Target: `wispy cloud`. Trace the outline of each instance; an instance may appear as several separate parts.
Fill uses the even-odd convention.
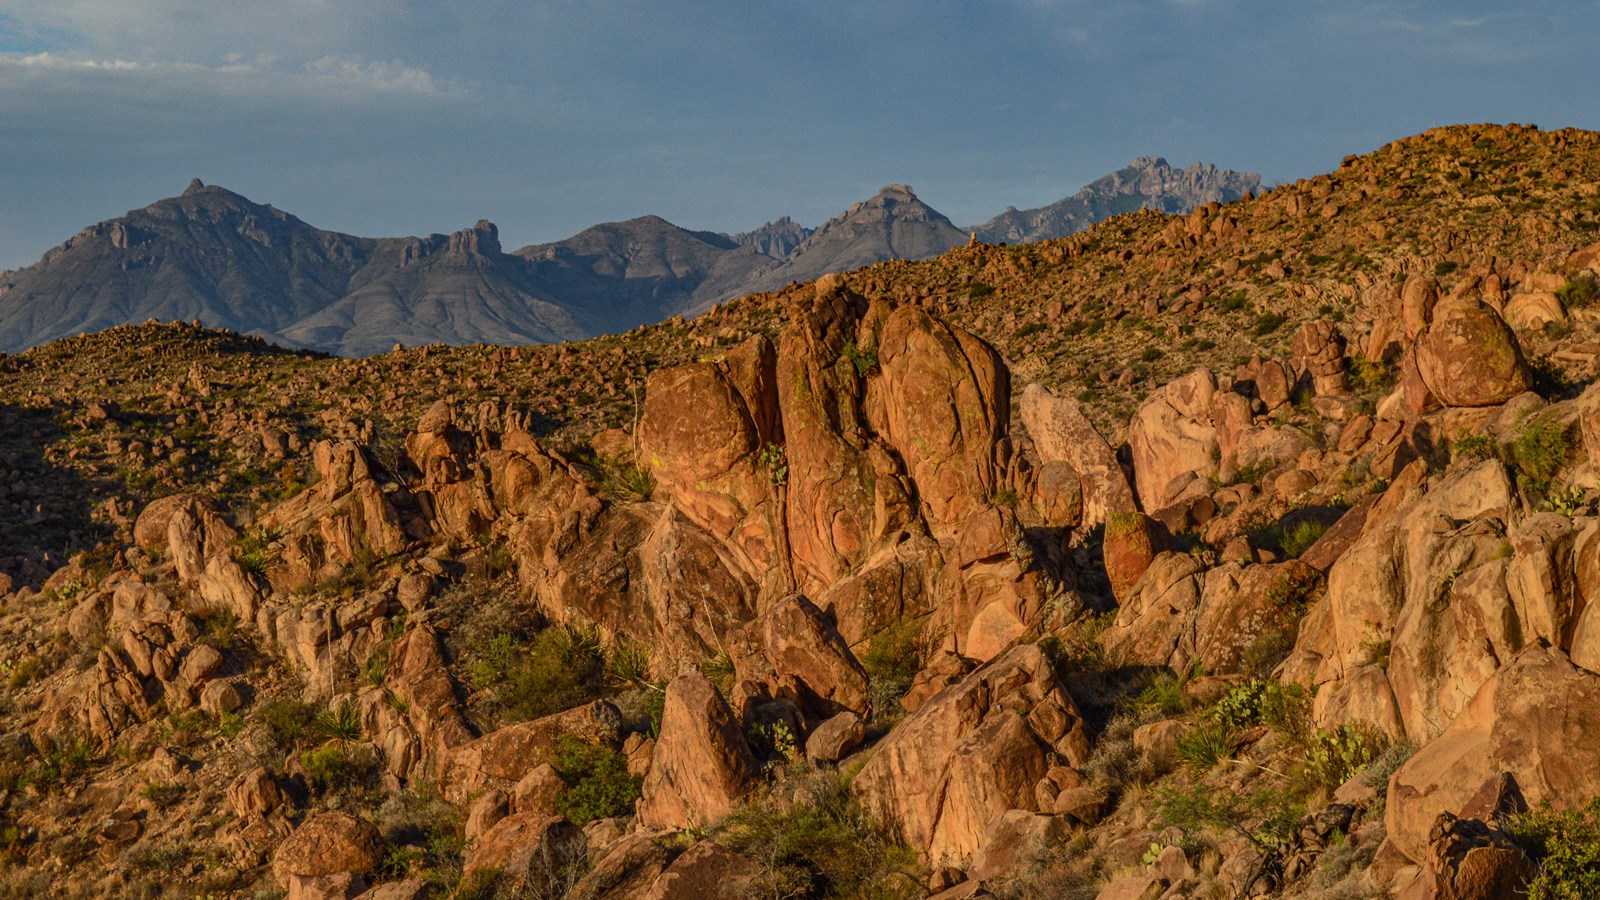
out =
[[[170,80],[175,86],[190,89],[239,87],[247,76],[255,91],[325,91],[331,88],[356,93],[438,96],[463,94],[467,86],[453,79],[438,79],[426,69],[397,60],[375,60],[329,55],[298,65],[286,63],[274,55],[248,57],[232,53],[216,64],[208,65],[178,60],[143,61],[114,58],[88,58],[45,51],[33,53],[0,53],[0,91],[8,86],[3,74],[7,71],[36,78],[56,75],[65,78],[91,76]]]

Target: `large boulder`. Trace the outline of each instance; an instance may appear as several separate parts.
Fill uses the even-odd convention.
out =
[[[693,522],[736,549],[738,560],[748,575],[758,579],[771,570],[786,568],[779,536],[781,525],[775,485],[780,479],[778,452],[782,439],[777,412],[775,352],[769,339],[758,335],[713,360],[656,370],[648,380],[639,432],[640,460],[655,476],[659,486]]]
[[[683,828],[709,824],[732,812],[737,801],[746,793],[758,773],[757,765],[731,709],[712,683],[697,671],[676,677],[667,687],[659,738],[656,743],[638,810],[639,820],[650,827]]]
[[[764,651],[780,693],[791,694],[800,707],[819,720],[847,710],[870,717],[871,705],[867,675],[848,645],[822,611],[800,595],[790,595],[774,605],[763,618]]]
[[[1210,420],[1210,412],[1217,389],[1216,379],[1209,371],[1201,369],[1175,380],[1152,394],[1139,409],[1129,427],[1128,438],[1135,476],[1135,489],[1143,509],[1148,512],[1160,511],[1177,499],[1188,479],[1209,477],[1217,474],[1221,453],[1217,430]]]
[[[492,788],[508,791],[539,765],[550,762],[561,736],[570,735],[587,742],[614,746],[618,742],[622,715],[609,701],[599,700],[586,705],[542,718],[510,725],[453,748],[445,755],[440,778],[442,793],[449,802],[463,803],[476,794]]]
[[[1089,756],[1085,723],[1043,651],[1035,645],[1019,645],[927,701],[883,739],[851,785],[866,805],[884,820],[898,824],[906,841],[930,863],[964,866],[979,847],[990,821],[1010,809],[1039,812],[1040,784],[1055,766],[1081,767]]]
[[[1109,514],[1103,534],[1102,553],[1107,576],[1113,595],[1120,602],[1125,600],[1136,587],[1145,573],[1165,546],[1165,534],[1161,525],[1143,513],[1114,511]]]
[[[476,872],[496,872],[500,890],[511,896],[558,896],[587,869],[587,844],[583,832],[564,818],[536,813],[517,813],[503,817],[478,839],[463,864],[463,872],[470,877]]]
[[[1073,399],[1053,396],[1043,385],[1032,383],[1023,390],[1019,405],[1019,415],[1040,459],[1047,467],[1053,463],[1069,467],[1080,480],[1082,507],[1081,524],[1087,527],[1105,523],[1111,512],[1132,512],[1138,509],[1132,489],[1114,451]]]
[[[182,509],[192,514],[209,506],[199,494],[181,493],[167,496],[150,502],[140,513],[134,524],[133,534],[134,542],[142,549],[149,551],[165,550],[168,545],[168,528],[173,517]]]
[[[1390,779],[1386,809],[1388,840],[1403,854],[1419,864],[1427,859],[1430,831],[1441,813],[1460,813],[1483,784],[1505,772],[1514,778],[1529,806],[1548,803],[1557,810],[1577,809],[1600,794],[1600,676],[1574,666],[1562,651],[1541,643],[1528,647],[1494,674],[1441,734],[1418,751]]]
[[[376,870],[383,863],[383,843],[377,828],[369,822],[341,812],[322,812],[309,818],[280,845],[273,859],[273,872],[280,886],[287,888],[293,876],[313,878],[347,872],[362,874]]]
[[[1428,390],[1446,406],[1463,407],[1493,406],[1502,403],[1532,387],[1532,377],[1514,333],[1493,309],[1475,299],[1451,298],[1435,307],[1432,324],[1416,339],[1416,363]]]
[[[1517,551],[1506,525],[1518,503],[1504,465],[1490,459],[1425,483],[1410,475],[1397,479],[1383,498],[1369,509],[1365,531],[1327,572],[1326,612],[1312,611],[1327,627],[1302,628],[1292,660],[1296,678],[1316,687],[1315,718],[1324,728],[1359,719],[1379,726],[1395,737],[1422,744],[1440,732],[1499,665],[1540,633],[1556,637],[1549,625],[1534,626],[1541,603],[1528,596],[1525,620],[1506,577]],[[1527,553],[1531,561],[1542,542],[1530,541]]]

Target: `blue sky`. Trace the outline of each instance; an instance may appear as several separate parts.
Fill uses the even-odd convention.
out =
[[[813,226],[888,183],[905,182],[960,225],[984,220],[1007,205],[1042,206],[1142,154],[1257,171],[1275,183],[1333,169],[1341,157],[1435,125],[1477,120],[1600,128],[1599,1],[1287,3],[1258,0],[990,0],[986,2],[706,2],[315,0],[222,4],[209,0],[0,0],[0,269],[25,265],[84,226],[181,191],[191,176],[223,185],[327,228],[374,236],[448,231],[490,217],[509,247],[564,237],[592,223],[654,213],[691,229],[744,230],[785,213]]]

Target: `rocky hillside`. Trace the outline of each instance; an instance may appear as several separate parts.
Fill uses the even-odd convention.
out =
[[[815,231],[784,217],[743,235],[689,231],[654,216],[595,226],[563,240],[503,253],[496,228],[486,220],[459,232],[419,238],[370,239],[319,230],[285,213],[197,180],[181,195],[90,227],[23,271],[0,273],[0,349],[12,352],[70,335],[143,321],[191,321],[261,336],[283,345],[353,356],[380,354],[399,344],[535,344],[625,331],[756,291],[889,259],[933,257],[967,238],[902,186],[888,188]],[[1137,183],[1142,204],[1184,211],[1212,196],[1180,178],[1150,175]],[[1071,231],[1116,210],[1116,203],[1072,210]],[[1200,182],[1235,175],[1207,169]]]
[[[1260,175],[1219,169],[1213,165],[1194,164],[1184,169],[1174,169],[1161,157],[1141,157],[1122,169],[1094,181],[1074,195],[1041,208],[1025,210],[1010,207],[992,220],[969,229],[981,240],[993,243],[1033,242],[1069,236],[1111,216],[1149,208],[1166,213],[1185,213],[1209,203],[1227,203],[1261,190]]]
[[[540,347],[420,347],[357,360],[281,351],[250,338],[183,325],[124,326],[0,359],[6,585],[0,611],[0,893],[19,896],[572,897],[1420,897],[1589,896],[1599,844],[1600,653],[1590,594],[1600,521],[1600,134],[1479,126],[1435,130],[1346,161],[1337,172],[1180,217],[1142,210],[1043,245],[962,247],[925,262],[892,261],[595,341]]]

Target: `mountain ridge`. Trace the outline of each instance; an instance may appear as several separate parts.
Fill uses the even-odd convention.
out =
[[[398,344],[545,343],[620,332],[678,315],[696,314],[728,299],[893,259],[924,259],[967,242],[975,230],[981,240],[1058,237],[1126,208],[1185,209],[1260,183],[1260,177],[1198,165],[1175,171],[1158,157],[1144,157],[1047,208],[1008,212],[975,229],[961,229],[903,185],[889,185],[813,230],[784,215],[746,233],[687,230],[653,214],[591,226],[565,239],[504,250],[492,222],[424,237],[361,237],[317,228],[288,213],[194,178],[183,192],[86,228],[43,255],[35,265],[0,275],[0,350],[12,352],[65,336],[148,319],[196,321],[301,347],[357,356],[378,353]]]

